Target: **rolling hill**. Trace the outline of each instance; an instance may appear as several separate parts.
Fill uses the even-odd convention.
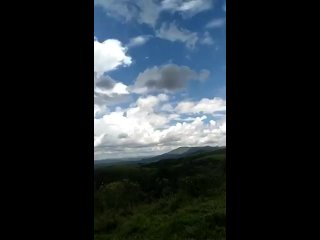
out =
[[[226,147],[219,147],[206,146],[202,147],[180,147],[171,151],[157,156],[142,158],[132,158],[116,159],[96,160],[94,163],[96,168],[99,167],[105,166],[122,165],[130,165],[143,164],[155,162],[165,159],[175,159],[183,157],[195,155],[200,153],[211,152],[221,149],[223,149]]]
[[[215,151],[216,150],[222,149],[225,147],[216,147],[207,146],[203,147],[181,147],[164,154],[157,156],[149,158],[143,159],[139,162],[142,163],[148,163],[155,162],[166,159],[175,159],[190,156],[202,153],[211,152]]]

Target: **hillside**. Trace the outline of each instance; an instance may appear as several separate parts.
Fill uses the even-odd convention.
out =
[[[117,165],[123,165],[136,164],[141,161],[142,158],[120,158],[116,159],[112,159],[96,160],[95,159],[94,164],[96,168],[101,167]]]
[[[95,240],[120,239],[172,240],[187,239],[212,239],[219,240],[225,239],[225,170],[226,166],[225,155],[225,148],[211,152],[204,152],[190,156],[171,159],[166,159],[142,165],[134,165],[103,167],[95,170],[95,189],[94,193],[95,209],[94,227],[95,235]],[[186,153],[190,149],[180,149],[179,155]]]
[[[157,156],[141,158],[128,158],[116,159],[96,160],[95,162],[95,166],[96,168],[100,167],[118,165],[133,165],[150,163],[159,161],[165,159],[175,159],[179,158],[207,152],[211,152],[217,150],[225,148],[226,147],[217,147],[205,146],[203,147],[180,147],[171,151]]]

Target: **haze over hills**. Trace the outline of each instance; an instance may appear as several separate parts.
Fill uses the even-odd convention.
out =
[[[166,159],[175,159],[183,157],[190,156],[201,153],[210,152],[221,149],[223,149],[226,147],[218,146],[214,147],[210,146],[206,146],[202,147],[180,147],[178,148],[163,154],[157,156],[141,158],[134,158],[112,159],[98,160],[94,161],[95,167],[103,166],[120,165],[143,164],[155,162]]]
[[[171,151],[165,154],[176,155],[185,154],[195,151],[199,151],[209,149],[207,150],[211,150],[215,147],[206,146],[204,147],[180,147]]]

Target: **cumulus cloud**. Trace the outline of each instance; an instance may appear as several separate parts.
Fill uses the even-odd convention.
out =
[[[160,28],[161,29],[157,30],[156,35],[158,38],[165,39],[173,42],[178,41],[185,43],[187,48],[192,49],[194,48],[196,44],[199,39],[198,35],[196,32],[192,32],[186,29],[181,28],[177,26],[175,22],[170,22],[172,23],[163,23]]]
[[[135,46],[140,46],[146,43],[151,37],[150,35],[140,35],[142,36],[138,36],[130,39],[129,43],[127,45],[128,48],[137,47]]]
[[[114,94],[122,95],[123,94],[129,94],[128,89],[127,91],[128,86],[120,82],[116,83],[115,83],[112,88],[106,89],[104,89],[97,87],[95,90],[96,93],[99,93],[110,96]]]
[[[98,74],[95,71],[94,76],[94,103],[96,107],[95,110],[95,115],[97,114],[101,115],[105,111],[101,109],[103,109],[107,106],[112,106],[118,104],[123,103],[129,100],[130,100],[128,86],[109,77],[111,76]]]
[[[217,19],[212,19],[211,21],[207,23],[205,27],[208,28],[219,28],[224,26],[225,25],[226,19],[224,18],[215,18]]]
[[[108,114],[110,112],[107,106],[105,105],[101,105],[94,103],[94,118],[99,118],[106,114]]]
[[[113,88],[116,82],[116,81],[111,78],[110,76],[104,75],[99,75],[96,73],[94,73],[94,81],[95,87],[97,87],[101,89],[105,89],[108,90]]]
[[[110,72],[132,64],[132,58],[127,54],[127,49],[147,43],[151,36],[142,35],[131,39],[126,47],[117,39],[109,39],[101,41],[94,37],[94,153],[95,159],[154,155],[159,154],[180,146],[225,145],[226,137],[225,100],[221,98],[204,98],[197,101],[185,101],[177,102],[170,93],[185,89],[189,81],[196,80],[203,81],[209,78],[210,72],[205,69],[195,71],[186,66],[180,66],[172,64],[151,67],[140,73],[131,86],[112,78]],[[152,11],[154,1],[140,0],[129,3],[129,1],[121,0],[117,1],[104,1],[118,5],[125,2],[129,6],[121,10],[121,14],[131,14],[131,16],[122,16],[128,21],[134,18],[139,22],[145,23],[151,26],[156,23],[158,10]],[[185,44],[189,48],[193,48],[196,43],[210,44],[210,40],[203,40],[210,37],[209,33],[205,33],[200,39],[198,34],[178,27],[175,23],[162,25],[156,36],[172,41],[179,41]],[[199,1],[171,1],[177,3],[176,11],[183,13],[192,13],[188,8],[192,2],[200,2]],[[129,106],[119,104],[132,102]],[[139,97],[132,93],[144,94]],[[151,6],[151,12],[146,8]],[[137,7],[139,4],[144,7]],[[156,95],[146,95],[151,93]],[[160,11],[166,11],[160,8]]]
[[[209,75],[210,72],[207,70],[203,70],[198,73],[185,66],[180,66],[173,64],[167,64],[159,67],[155,66],[156,67],[146,69],[145,71],[139,74],[133,86],[132,91],[138,93],[154,92],[161,91],[168,91],[170,92],[180,90],[185,88],[189,80],[197,79],[202,80],[206,79]]]
[[[173,106],[169,103],[164,104],[161,108],[161,111],[166,112],[173,112],[174,110]],[[177,115],[176,117],[178,117]]]
[[[132,59],[131,57],[126,55],[127,48],[126,50],[126,48],[122,46],[122,44],[119,40],[113,39],[108,39],[103,42],[99,42],[98,40],[94,40],[94,72],[95,72],[99,75],[116,69],[120,66],[128,66],[132,63]]]
[[[179,112],[182,105],[173,106],[168,95],[162,94],[143,97],[138,98],[135,103],[125,109],[120,108],[113,112],[106,113],[103,117],[94,119],[95,155],[95,159],[121,157],[159,154],[180,146],[225,145],[226,126],[225,117],[218,120],[208,119],[207,113],[214,114],[214,111],[208,110],[214,106],[215,110],[219,110],[224,109],[219,104],[219,99],[204,99],[197,102],[190,102],[189,107],[184,106],[183,114]],[[162,111],[165,105],[171,112]],[[195,112],[190,108],[196,108]]]
[[[102,93],[98,91],[95,91],[94,94],[94,104],[100,107],[108,107],[113,106],[131,101],[132,100],[132,96],[129,94],[107,93],[109,94]],[[100,111],[99,113],[101,113]]]
[[[111,106],[125,102],[129,100],[129,95],[128,86],[120,82],[113,79],[107,74],[111,71],[118,69],[120,67],[130,66],[132,62],[132,58],[126,54],[127,48],[123,46],[119,40],[113,39],[108,39],[100,43],[96,37],[94,39],[94,101],[95,107],[94,112],[94,116],[98,116],[102,115],[106,112],[107,106]]]

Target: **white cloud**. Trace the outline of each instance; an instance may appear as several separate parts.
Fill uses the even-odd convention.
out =
[[[179,12],[185,17],[191,17],[201,12],[211,9],[213,6],[213,1],[211,0],[163,0],[161,5],[163,10],[168,10],[172,12]]]
[[[138,13],[139,9],[134,5],[130,4],[127,0],[94,0],[94,5],[102,7],[105,11],[107,15],[118,19],[121,20],[129,21],[135,18]]]
[[[216,110],[224,109],[219,104],[220,99],[203,99],[198,102],[189,102],[188,108],[184,102],[183,114],[191,114],[191,117],[182,117],[178,110],[181,103],[174,107],[169,101],[169,96],[164,94],[142,97],[138,98],[136,102],[128,108],[124,109],[119,108],[115,111],[106,113],[103,117],[94,119],[95,153],[95,159],[133,156],[159,154],[180,146],[225,145],[225,136],[226,132],[225,117],[219,120],[207,120],[208,117],[206,113],[213,114],[212,106]],[[172,112],[165,112],[163,108],[167,108]],[[192,108],[196,109],[194,112]]]
[[[180,102],[176,107],[176,112],[183,114],[189,113],[190,114],[197,114],[201,113],[206,114],[214,114],[217,112],[221,112],[226,111],[226,101],[220,98],[214,98],[212,99],[204,98],[198,102],[186,101]]]
[[[127,89],[128,87],[124,84],[119,82],[118,84],[117,82],[112,90],[112,93],[119,94],[129,94],[129,93]]]
[[[94,104],[95,104],[101,107],[106,106],[106,107],[110,106],[114,106],[119,104],[124,103],[131,101],[132,97],[130,94],[120,94],[107,92],[107,93],[99,91],[98,89],[95,89],[94,94]]]
[[[201,12],[208,10],[213,7],[212,0],[162,0],[164,1],[156,0],[94,0],[95,7],[96,6],[102,7],[105,11],[107,15],[115,18],[121,21],[136,21],[140,23],[146,24],[154,28],[158,21],[159,17],[162,12],[169,12],[173,13],[178,12],[182,14],[182,16],[186,18],[191,17]]]
[[[104,139],[105,134],[102,134],[98,136],[94,136],[94,147],[98,146],[102,143],[103,137]]]
[[[136,3],[140,10],[139,19],[138,17],[138,22],[147,24],[153,27],[155,27],[156,24],[161,10],[154,0],[136,0],[130,2],[136,2]]]
[[[130,39],[129,43],[127,45],[128,48],[139,46],[140,46],[146,43],[151,37],[150,35],[143,35],[135,37],[131,39]]]
[[[127,48],[123,47],[121,41],[114,39],[108,39],[103,42],[99,42],[96,37],[94,39],[94,105],[95,103],[94,115],[101,115],[105,113],[106,107],[118,104],[126,101],[129,99],[129,95],[128,86],[111,78],[110,76],[106,75],[109,72],[117,69],[120,67],[129,66],[132,62],[132,58],[126,54]]]
[[[161,111],[166,112],[173,112],[174,110],[173,106],[169,103],[164,104],[161,108]]]
[[[103,42],[100,42],[96,40],[94,42],[94,72],[95,72],[99,75],[103,74],[104,72],[108,72],[116,69],[120,66],[128,66],[132,63],[132,59],[131,57],[126,55],[127,48],[126,50],[126,48],[122,46],[122,44],[119,40],[113,39],[108,39]]]
[[[105,108],[106,106],[110,106],[125,102],[129,100],[130,99],[129,94],[128,86],[111,78],[110,76],[96,73],[94,73],[94,103],[97,107],[95,109],[95,113],[96,111],[100,114],[102,114],[101,108]],[[97,106],[100,109],[99,112]]]
[[[101,106],[97,104],[94,104],[94,118],[99,118],[99,117],[104,115],[110,112],[108,108],[105,106]]]
[[[159,94],[158,97],[159,100],[163,102],[168,101],[169,100],[169,96],[165,94]]]
[[[129,94],[128,89],[127,91],[128,86],[120,82],[116,83],[115,83],[113,87],[110,89],[104,90],[106,89],[101,89],[97,87],[95,90],[96,93],[99,93],[104,94],[110,96],[114,94],[120,95],[125,94]]]
[[[198,35],[196,32],[192,32],[186,29],[181,28],[177,26],[175,22],[170,22],[172,23],[163,23],[160,28],[156,33],[156,36],[160,38],[168,40],[173,42],[178,41],[185,43],[187,48],[193,49],[199,39]]]
[[[224,18],[216,18],[218,19],[213,19],[209,22],[207,23],[205,27],[208,28],[219,28],[224,26],[226,22],[226,19]]]
[[[153,27],[155,26],[161,10],[157,4],[155,0],[136,0],[132,1],[128,0],[95,0],[94,2],[96,6],[102,7],[106,12],[106,14],[117,19],[121,21],[129,21],[134,20],[140,23],[148,24]]]

